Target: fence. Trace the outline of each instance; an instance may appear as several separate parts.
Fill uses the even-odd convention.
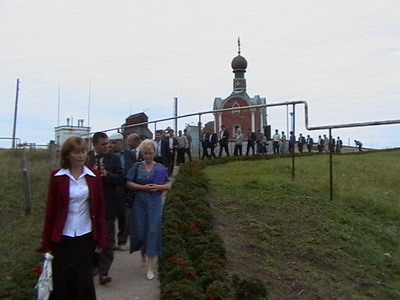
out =
[[[332,130],[336,129],[360,127],[400,124],[400,119],[366,122],[349,123],[332,125],[314,126],[309,126],[308,103],[304,100],[295,100],[293,101],[289,101],[277,103],[248,106],[240,107],[240,109],[249,109],[270,107],[285,106],[287,107],[292,106],[292,130],[295,135],[296,131],[296,126],[295,117],[296,105],[304,105],[304,110],[305,128],[310,131],[319,130],[329,130],[329,143],[332,139]],[[151,124],[154,124],[154,131],[157,131],[157,124],[163,122],[196,116],[198,116],[198,129],[199,136],[198,153],[201,158],[201,132],[202,116],[204,115],[237,110],[237,107],[233,108],[230,108],[193,113],[174,117],[167,118],[146,122],[125,126],[125,128]],[[330,199],[333,200],[333,174],[332,153],[332,149],[330,149],[329,156],[329,173],[330,195]],[[295,177],[295,153],[293,150],[292,155],[292,181]],[[103,131],[112,131],[119,130],[122,128],[120,127],[109,129]]]

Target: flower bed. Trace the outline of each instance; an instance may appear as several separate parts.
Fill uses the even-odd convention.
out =
[[[207,163],[192,163],[182,165],[167,199],[164,210],[163,235],[163,254],[159,261],[159,270],[161,286],[161,299],[186,299],[190,300],[205,299],[267,299],[267,290],[264,284],[260,281],[252,279],[243,279],[235,275],[230,275],[227,270],[225,252],[222,239],[214,232],[214,219],[207,199],[208,183],[202,171]],[[227,160],[219,160],[224,163]]]

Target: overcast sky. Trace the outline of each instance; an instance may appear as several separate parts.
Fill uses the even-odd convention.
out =
[[[241,54],[249,61],[246,74],[248,95],[266,97],[268,104],[294,100],[307,100],[309,107],[309,126],[315,126],[378,120],[400,119],[400,0],[274,1],[205,0],[201,1],[133,1],[108,1],[0,0],[0,137],[12,137],[17,77],[21,80],[16,135],[22,141],[45,144],[54,138],[54,126],[66,124],[66,118],[73,118],[75,126],[78,119],[83,119],[86,126],[89,120],[93,131],[119,127],[130,114],[145,111],[151,120],[173,116],[173,98],[178,97],[179,114],[211,110],[215,96],[225,98],[232,92],[232,78],[231,60],[237,55],[237,38],[241,38]],[[340,135],[346,145],[357,138],[368,147],[383,148],[400,146],[399,124],[353,129],[333,130],[334,136]],[[268,109],[268,121],[272,128],[287,131],[286,107]],[[328,132],[304,130],[303,107],[297,106],[297,132],[314,136]],[[89,85],[91,81],[91,115],[88,121]],[[179,127],[183,128],[185,123],[198,122],[195,118],[179,121]],[[0,140],[0,147],[11,147],[11,141]],[[60,86],[60,114],[58,114],[58,94]],[[204,116],[205,122],[212,119]],[[159,124],[165,127],[171,124]]]

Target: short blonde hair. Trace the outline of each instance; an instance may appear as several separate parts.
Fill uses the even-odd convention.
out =
[[[157,149],[157,145],[153,140],[147,139],[146,139],[142,141],[139,147],[142,153],[143,152],[149,149],[155,150],[154,151],[155,153]]]

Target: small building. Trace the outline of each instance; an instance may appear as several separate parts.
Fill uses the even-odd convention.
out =
[[[133,133],[137,133],[139,136],[144,137],[151,139],[153,139],[153,134],[148,128],[148,124],[144,124],[135,126],[131,126],[133,125],[143,123],[147,123],[148,121],[148,117],[145,113],[141,112],[143,113],[138,113],[131,115],[128,117],[123,125],[121,125],[122,129],[122,133],[126,138],[129,134]]]
[[[259,128],[263,133],[267,127],[266,120],[266,107],[249,109],[240,109],[241,107],[266,104],[266,98],[258,95],[251,97],[246,92],[247,85],[246,80],[244,75],[247,68],[247,61],[244,57],[240,55],[240,42],[239,47],[238,55],[232,60],[231,65],[234,73],[233,86],[233,90],[231,94],[224,99],[220,98],[215,98],[213,106],[213,110],[216,110],[230,108],[237,108],[237,109],[230,111],[214,113],[214,131],[218,133],[222,124],[230,132],[231,140],[236,128],[240,128],[245,136],[249,129],[254,132]]]
[[[78,125],[74,126],[71,120],[71,125],[70,122],[70,118],[67,118],[67,123],[66,125],[62,125],[55,127],[55,143],[57,148],[61,147],[61,146],[65,141],[68,138],[72,136],[79,136],[88,140],[91,128],[92,127],[85,126],[83,125],[84,121],[83,119],[78,119]]]

